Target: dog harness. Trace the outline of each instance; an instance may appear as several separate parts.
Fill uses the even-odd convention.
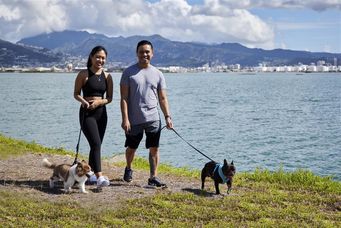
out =
[[[223,165],[221,164],[216,164],[214,171],[214,175],[217,175],[218,174],[222,180],[224,182],[222,183],[227,183],[229,180],[230,179],[226,177],[223,173],[222,169]]]

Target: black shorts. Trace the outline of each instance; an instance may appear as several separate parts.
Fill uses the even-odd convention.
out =
[[[146,136],[146,147],[147,149],[151,147],[159,147],[159,143],[161,132],[161,122],[159,119],[158,121],[148,122],[143,124],[135,125],[131,126],[131,130],[130,131],[126,136],[125,147],[128,147],[132,149],[137,149],[143,137],[143,133],[145,132]]]

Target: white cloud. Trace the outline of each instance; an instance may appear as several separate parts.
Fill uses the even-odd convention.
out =
[[[205,42],[209,43],[238,42],[245,45],[271,48],[273,44],[273,33],[272,28],[259,18],[246,10],[238,9],[231,9],[223,5],[218,1],[208,1],[203,5],[190,6],[185,0],[163,0],[152,3],[141,0],[100,0],[96,1],[88,0],[83,1],[69,0],[26,0],[22,1],[0,0],[0,23],[9,25],[0,27],[1,38],[15,42],[21,38],[48,32],[68,29],[75,30],[86,30],[113,36],[147,35],[158,34],[173,40]]]
[[[283,31],[286,30],[308,30],[319,29],[319,30],[336,28],[340,28],[341,24],[341,21],[335,21],[331,22],[288,22],[277,22],[276,24],[277,28]]]
[[[306,8],[312,9],[318,11],[323,11],[329,9],[336,9],[341,10],[341,0],[322,0],[324,1],[318,0],[205,0],[206,4],[213,2],[217,2],[221,5],[232,8],[237,9],[263,8]]]
[[[0,18],[5,21],[19,20],[18,19],[20,18],[19,13],[19,8],[15,6],[13,7],[12,7],[5,5],[0,5]]]
[[[62,6],[56,1],[14,1],[7,0],[3,1],[0,1],[0,23],[1,25],[0,30],[1,38],[6,39],[11,41],[15,40],[24,36],[29,36],[44,32],[49,32],[55,30],[62,29],[66,27],[64,11]]]
[[[309,7],[321,10],[339,5],[341,0],[327,0],[322,3],[314,0],[310,1],[304,0],[297,1],[293,0],[282,1],[276,0],[205,0],[202,4],[190,5],[184,0],[163,0],[150,2],[143,0],[82,0],[0,0],[0,38],[11,41],[16,41],[22,38],[52,31],[73,30],[85,30],[112,36],[150,35],[159,34],[171,40],[186,41],[193,41],[209,43],[237,42],[250,47],[257,47],[269,49],[274,48],[274,29],[272,25],[247,10],[253,7]]]

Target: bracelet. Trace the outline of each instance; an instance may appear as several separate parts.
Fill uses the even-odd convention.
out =
[[[171,120],[171,116],[170,115],[166,115],[165,118],[165,119],[170,118]]]

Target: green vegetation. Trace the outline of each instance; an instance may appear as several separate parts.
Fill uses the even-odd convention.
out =
[[[1,159],[6,159],[12,156],[16,156],[23,155],[28,152],[33,153],[39,153],[58,154],[65,155],[69,154],[70,155],[74,155],[75,154],[62,148],[50,148],[44,147],[34,142],[28,143],[22,140],[18,140],[7,137],[1,134],[0,135],[0,153]]]
[[[180,193],[157,193],[153,196],[124,201],[119,207],[98,209],[98,205],[94,204],[94,209],[83,208],[65,198],[63,202],[52,202],[27,196],[19,191],[10,192],[0,185],[0,223],[2,227],[74,227],[78,226],[91,227],[220,227],[341,227],[341,214],[340,210],[341,198],[341,183],[333,180],[329,177],[320,177],[302,169],[294,172],[286,172],[281,169],[275,172],[258,169],[251,173],[236,173],[233,192],[228,196],[212,196],[206,192]],[[21,155],[26,152],[41,153],[66,153],[62,150],[44,148],[34,143],[27,143],[0,136],[0,156],[11,154]],[[184,176],[199,179],[198,171],[186,168],[182,169],[173,168],[168,165],[162,165],[159,171]],[[139,157],[134,164],[136,168],[148,170],[148,162]]]

